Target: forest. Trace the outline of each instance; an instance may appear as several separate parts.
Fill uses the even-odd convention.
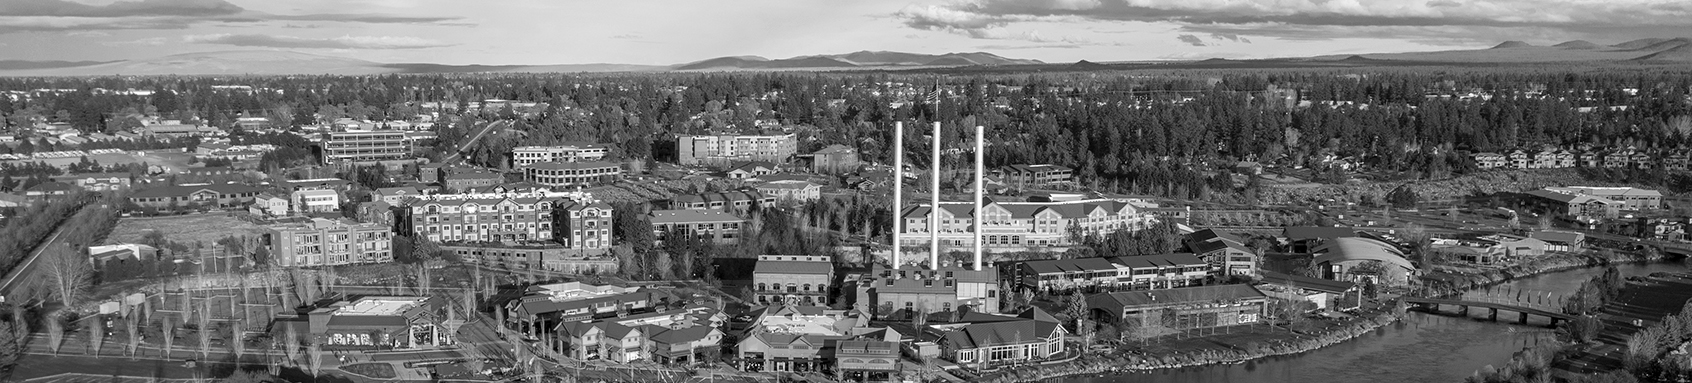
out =
[[[436,158],[489,121],[512,121],[512,134],[493,134],[467,150],[470,163],[492,164],[509,147],[576,141],[614,143],[617,158],[667,160],[674,158],[673,136],[680,134],[785,130],[801,135],[801,153],[838,143],[858,148],[866,159],[886,164],[894,121],[908,122],[906,150],[926,150],[927,121],[943,122],[942,142],[965,143],[969,125],[988,127],[988,167],[1020,163],[1052,163],[1076,168],[1078,181],[1104,191],[1196,198],[1241,187],[1229,181],[1229,166],[1238,161],[1324,170],[1333,158],[1353,158],[1371,170],[1405,174],[1412,179],[1440,179],[1475,171],[1466,153],[1540,148],[1631,147],[1654,152],[1684,148],[1692,131],[1691,76],[1676,70],[1652,69],[1556,73],[1364,71],[1323,70],[1135,75],[1087,75],[1042,74],[940,77],[897,73],[749,73],[630,75],[399,75],[356,77],[320,76],[225,78],[172,77],[63,79],[31,78],[0,79],[0,89],[29,96],[0,99],[0,114],[13,128],[35,121],[64,122],[82,130],[110,132],[133,126],[136,116],[153,115],[229,127],[237,117],[266,117],[283,128],[317,124],[344,117],[374,120],[409,120],[426,113],[437,122]],[[288,166],[308,157],[301,141],[284,142],[272,165]],[[509,106],[471,110],[470,104],[486,99],[535,102],[534,109],[516,110]],[[120,95],[101,89],[151,89],[152,96]],[[216,88],[212,85],[247,85],[251,90]]]

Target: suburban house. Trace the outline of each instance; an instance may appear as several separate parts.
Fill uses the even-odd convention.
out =
[[[289,215],[290,211],[290,204],[289,199],[275,196],[268,193],[263,193],[254,198],[254,204],[249,207],[250,212],[256,215],[276,217],[284,217]]]
[[[1470,154],[1478,169],[1495,169],[1504,167],[1507,164],[1506,157],[1497,153],[1486,152]]]
[[[773,163],[765,161],[751,161],[735,165],[725,172],[726,177],[732,179],[751,179],[766,175],[774,174],[779,172],[779,168]]]

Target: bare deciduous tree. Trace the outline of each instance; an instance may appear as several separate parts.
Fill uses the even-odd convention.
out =
[[[89,339],[89,345],[92,353],[97,359],[100,354],[100,350],[104,343],[105,331],[103,320],[98,317],[85,319],[87,335]]]
[[[43,318],[47,332],[50,351],[56,354],[63,343],[64,331],[62,313],[59,311],[53,311]]]
[[[65,306],[70,307],[80,298],[83,291],[91,284],[93,272],[90,260],[68,247],[56,247],[42,255],[42,270],[46,272],[46,278],[53,296],[57,298]]]
[[[319,345],[314,342],[308,346],[307,350],[308,364],[311,373],[314,377],[320,375],[322,367],[323,351]]]

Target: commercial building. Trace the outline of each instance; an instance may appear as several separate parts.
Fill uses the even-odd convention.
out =
[[[1320,270],[1324,279],[1360,282],[1368,279],[1387,286],[1400,286],[1408,284],[1413,276],[1417,275],[1417,267],[1395,246],[1372,238],[1352,237],[1343,237],[1324,241],[1312,250],[1313,257],[1311,264]]]
[[[162,186],[137,191],[129,196],[130,202],[142,207],[165,209],[172,209],[202,207],[242,207],[251,202],[264,189],[240,184],[203,184],[198,185]]]
[[[756,314],[736,348],[742,370],[752,372],[760,371],[807,372],[820,371],[828,365],[839,342],[869,331],[867,326],[869,319],[859,312],[846,310],[832,310],[821,307],[784,305],[768,307]]]
[[[321,154],[325,164],[343,161],[368,162],[411,159],[412,155],[411,144],[403,131],[391,130],[358,130],[351,131],[327,132],[323,134],[323,141],[321,145]]]
[[[677,137],[678,162],[683,165],[695,165],[726,166],[732,163],[742,161],[759,161],[784,162],[797,154],[797,143],[796,136],[792,134],[784,135],[681,135]]]
[[[442,168],[439,182],[441,186],[449,190],[462,192],[472,189],[497,185],[505,182],[505,174],[491,170],[464,166]]]
[[[829,302],[831,284],[834,279],[833,257],[804,255],[760,255],[753,273],[753,291],[759,305],[781,304],[826,306]]]
[[[862,302],[873,310],[874,314],[882,317],[907,315],[920,310],[928,313],[951,312],[968,306],[971,312],[998,313],[1000,289],[999,272],[993,268],[975,270],[966,265],[954,265],[942,264],[939,268],[926,269],[920,268],[896,269],[880,264],[872,266],[871,273],[858,276],[857,302]]]
[[[412,349],[449,346],[456,343],[454,330],[462,321],[447,320],[446,305],[437,298],[404,296],[368,296],[349,301],[339,301],[315,308],[297,317],[277,320],[277,329],[293,327],[301,334],[308,334],[313,338],[312,343],[321,345],[326,350],[364,351],[398,349]]]
[[[1621,210],[1657,210],[1662,208],[1662,194],[1655,190],[1626,187],[1601,187],[1572,186],[1568,187],[1548,187],[1543,190],[1556,193],[1591,196],[1622,203]]]
[[[1091,295],[1086,298],[1087,306],[1096,314],[1110,323],[1127,324],[1136,324],[1140,326],[1159,325],[1174,330],[1185,330],[1260,323],[1267,313],[1268,296],[1253,286],[1240,284],[1230,284],[1181,288],[1164,290],[1115,292]]]
[[[590,161],[581,162],[546,162],[524,165],[520,168],[526,181],[553,187],[593,186],[615,182],[621,178],[622,168],[617,164],[608,162]]]
[[[555,192],[533,189],[518,191],[423,195],[407,199],[402,209],[397,209],[395,218],[401,235],[426,237],[435,242],[555,241],[572,250],[597,251],[610,248],[612,207],[595,199],[590,194],[578,192]]]
[[[1355,283],[1279,273],[1270,271],[1261,272],[1263,279],[1255,287],[1269,297],[1286,300],[1310,302],[1316,310],[1347,311],[1358,309],[1361,305],[1362,298],[1361,287]]]
[[[653,225],[656,238],[660,243],[670,238],[671,234],[687,238],[698,238],[719,243],[736,243],[741,235],[741,229],[746,220],[732,214],[721,211],[695,210],[655,210],[650,213],[650,221]]]
[[[1622,202],[1585,194],[1559,192],[1548,190],[1535,190],[1525,193],[1526,199],[1522,201],[1529,209],[1534,210],[1550,215],[1554,215],[1593,219],[1612,218],[1618,217],[1626,204]]]
[[[663,311],[583,322],[563,322],[553,328],[550,338],[552,348],[565,356],[579,360],[607,360],[621,362],[651,360],[661,363],[689,363],[717,353],[725,336],[721,328],[727,317],[715,308],[695,305],[676,310]]]
[[[638,287],[600,286],[585,284],[578,282],[568,282],[555,284],[530,286],[522,298],[508,302],[503,309],[507,311],[506,326],[538,337],[548,330],[566,322],[577,322],[649,312],[655,305],[653,294]]]
[[[52,177],[54,181],[62,182],[77,186],[83,189],[97,192],[123,190],[129,189],[132,183],[131,175],[127,173],[87,173]]]
[[[964,318],[966,323],[930,326],[944,332],[940,342],[942,358],[968,368],[994,368],[1006,365],[1033,363],[1055,359],[1065,352],[1064,338],[1067,332],[1056,318],[1037,308],[1031,308],[1014,317],[993,315],[969,315]]]
[[[311,179],[291,180],[285,180],[281,182],[280,186],[290,193],[299,191],[314,190],[322,190],[347,191],[352,188],[353,182],[348,180],[337,178],[315,178]]]
[[[602,160],[608,154],[608,147],[600,144],[576,143],[551,146],[526,146],[513,148],[511,152],[511,167],[518,168],[541,163],[556,162],[573,162],[596,161]]]
[[[1009,278],[1012,285],[1021,288],[1042,291],[1058,291],[1078,288],[1095,287],[1135,289],[1163,289],[1197,285],[1212,274],[1213,269],[1211,265],[1190,253],[1096,258],[1024,261],[1008,263],[1013,269],[1000,272]]]
[[[985,202],[982,212],[985,218],[981,226],[983,245],[987,250],[1018,251],[1034,248],[1071,245],[1071,226],[1078,227],[1086,235],[1106,235],[1122,230],[1137,231],[1150,226],[1157,220],[1129,202],[1110,199],[1095,199],[1075,201],[1040,202]],[[940,239],[945,246],[970,247],[974,243],[975,212],[967,202],[942,202],[938,214]],[[900,215],[902,225],[897,229],[903,234],[901,240],[902,246],[922,246],[930,243],[929,220],[933,212],[928,205],[917,205],[903,209]]]
[[[392,232],[389,226],[371,223],[359,223],[345,219],[335,220],[314,218],[306,222],[281,224],[265,226],[265,241],[272,259],[278,264],[285,267],[301,266],[306,267],[393,262],[392,248]]]
[[[1586,244],[1585,234],[1580,232],[1551,230],[1529,232],[1529,237],[1543,241],[1547,244],[1547,250],[1552,251],[1579,251],[1583,249]]]

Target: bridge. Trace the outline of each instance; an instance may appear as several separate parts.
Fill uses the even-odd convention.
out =
[[[1515,302],[1475,301],[1456,299],[1412,297],[1402,297],[1402,301],[1408,304],[1413,304],[1432,312],[1439,312],[1439,307],[1444,305],[1455,306],[1459,308],[1457,314],[1466,316],[1470,307],[1486,308],[1490,310],[1488,320],[1497,321],[1499,310],[1510,311],[1519,313],[1518,323],[1526,325],[1529,316],[1542,316],[1550,319],[1550,325],[1554,327],[1558,322],[1571,320],[1576,316],[1556,311],[1550,311]]]

